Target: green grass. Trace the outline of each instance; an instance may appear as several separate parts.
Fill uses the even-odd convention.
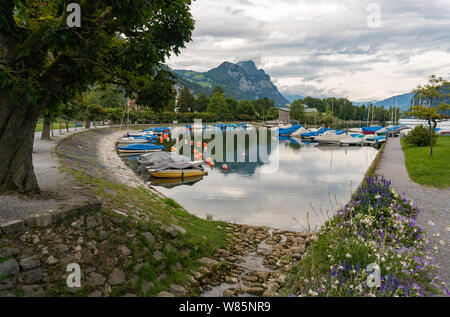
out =
[[[410,178],[415,182],[423,185],[436,187],[439,188],[450,188],[450,137],[444,136],[439,136],[433,148],[433,157],[430,156],[430,147],[420,147],[407,145],[403,139],[401,141],[403,150],[405,154],[406,165]]]
[[[41,132],[43,129],[43,119],[39,119],[39,120],[36,126],[35,132]],[[54,130],[60,129],[59,128],[59,122],[53,122],[53,124],[52,125]],[[66,129],[66,126],[64,122],[61,122],[61,127],[62,129]],[[69,123],[69,127],[72,128],[75,126],[74,123]]]

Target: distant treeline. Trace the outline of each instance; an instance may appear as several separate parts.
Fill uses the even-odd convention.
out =
[[[305,97],[307,98],[295,100],[291,105],[291,118],[302,122],[311,124],[314,120],[314,116],[319,117],[324,124],[333,121],[333,117],[339,119],[347,121],[368,121],[366,120],[382,122],[388,121],[396,115],[396,118],[399,118],[400,112],[398,108],[395,110],[394,108],[375,107],[371,105],[354,106],[348,99],[342,98],[328,98],[324,99],[309,97]],[[306,111],[306,108],[314,108],[318,110],[316,114]]]

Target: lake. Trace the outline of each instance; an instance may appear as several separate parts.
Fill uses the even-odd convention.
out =
[[[175,200],[191,213],[202,218],[211,217],[215,220],[222,220],[235,223],[267,226],[280,229],[302,231],[318,227],[336,210],[337,206],[346,204],[351,196],[351,190],[355,190],[362,180],[366,171],[377,154],[378,150],[372,147],[342,147],[330,145],[320,145],[302,142],[298,139],[284,138],[271,149],[272,156],[278,149],[279,157],[279,167],[274,173],[264,173],[265,163],[259,161],[254,163],[225,162],[229,167],[227,171],[221,170],[222,163],[216,163],[216,167],[204,166],[208,173],[204,178],[191,180],[183,184],[179,181],[155,180],[152,183],[158,191]],[[128,165],[135,167],[136,162]]]

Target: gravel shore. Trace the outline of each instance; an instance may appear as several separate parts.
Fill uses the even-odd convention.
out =
[[[415,203],[422,211],[418,219],[419,223],[424,226],[428,234],[428,238],[431,242],[433,247],[438,245],[439,251],[436,257],[441,267],[441,278],[450,286],[450,250],[449,246],[450,228],[450,188],[444,189],[423,186],[413,182],[409,176],[405,164],[405,158],[401,147],[400,138],[391,138],[386,145],[385,150],[377,167],[375,174],[379,176],[383,175],[387,179],[392,180],[392,189],[398,193],[405,192],[408,198],[414,201]],[[429,225],[430,222],[435,225]],[[442,246],[440,242],[445,243]]]

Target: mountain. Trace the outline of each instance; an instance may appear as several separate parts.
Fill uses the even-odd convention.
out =
[[[414,93],[407,93],[405,94],[399,95],[391,97],[381,101],[375,103],[374,105],[378,107],[383,106],[386,108],[388,108],[392,106],[398,106],[400,109],[400,111],[404,111],[408,109],[411,105],[412,103],[412,99],[414,95]]]
[[[291,103],[296,100],[301,99],[303,100],[305,97],[306,96],[303,96],[295,94],[290,94],[284,93],[283,96]]]
[[[226,96],[234,98],[238,100],[252,100],[261,99],[265,97],[274,100],[277,106],[283,106],[290,103],[278,90],[264,70],[258,69],[253,61],[242,61],[236,64],[225,62],[215,68],[203,73],[187,70],[174,70],[174,73],[178,75],[178,87],[188,87],[195,96],[201,93],[210,95],[215,86],[220,86],[224,91]]]

